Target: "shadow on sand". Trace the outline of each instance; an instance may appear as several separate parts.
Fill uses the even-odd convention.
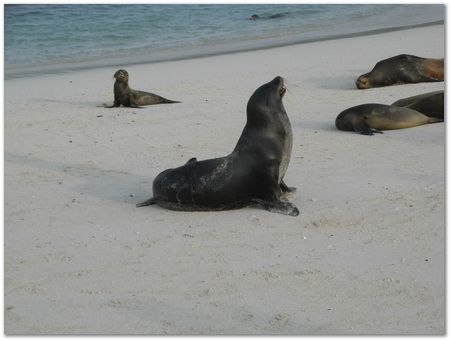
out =
[[[323,89],[336,90],[358,90],[355,84],[358,72],[353,76],[341,76],[329,77],[331,76],[325,77],[312,77],[307,80],[312,83],[317,85],[317,88]]]
[[[338,131],[335,126],[335,122],[333,118],[332,120],[328,121],[310,121],[292,122],[292,126],[305,129],[317,131],[323,131],[334,132]]]
[[[6,152],[4,157],[5,163],[5,168],[10,163],[25,165],[38,169],[48,170],[70,176],[80,181],[76,184],[71,183],[69,188],[76,192],[100,198],[134,205],[148,199],[152,194],[152,177],[142,176],[133,174],[123,171],[101,169],[87,164],[62,163],[49,161],[30,156],[13,154]]]

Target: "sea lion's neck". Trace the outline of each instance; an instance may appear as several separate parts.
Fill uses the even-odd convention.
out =
[[[117,79],[115,83],[115,84],[120,85],[124,87],[127,87],[128,85],[128,80],[124,79]]]
[[[268,129],[273,131],[277,133],[283,134],[286,129],[290,129],[290,123],[287,114],[283,108],[273,111],[267,112],[269,111],[257,112],[247,111],[247,122],[246,126],[252,127],[252,128],[264,130]]]
[[[127,80],[116,80],[115,84],[114,85],[114,89],[117,91],[123,92],[127,92],[130,91],[129,85]]]
[[[261,138],[265,140],[273,140],[281,149],[285,149],[285,145],[290,145],[289,150],[292,146],[292,130],[288,116],[284,110],[280,110],[279,112],[270,112],[267,116],[260,112],[258,115],[252,114],[247,114],[247,122],[237,143],[235,150],[240,148],[241,143],[245,145],[254,144],[256,146],[260,144]]]

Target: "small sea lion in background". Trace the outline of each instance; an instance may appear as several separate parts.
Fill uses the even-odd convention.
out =
[[[417,111],[404,107],[393,106],[381,104],[362,104],[342,111],[337,117],[335,123],[337,129],[345,131],[352,131],[360,133],[364,135],[372,135],[375,133],[382,133],[382,130],[390,130],[408,128],[431,123],[441,122],[444,120],[433,117],[429,117]]]
[[[356,84],[357,88],[364,89],[386,86],[396,84],[444,81],[444,59],[428,59],[410,55],[403,54],[378,62],[371,71],[358,77]]]
[[[266,16],[262,16],[262,17],[256,14],[254,14],[249,18],[250,20],[265,19],[275,19],[284,17],[290,13],[287,12],[285,13],[279,13],[271,15]]]
[[[139,107],[145,105],[149,105],[169,103],[179,103],[179,101],[172,101],[152,93],[136,90],[131,89],[128,84],[129,78],[128,72],[126,70],[120,69],[113,75],[116,80],[114,84],[114,102],[112,106],[104,106],[109,108],[118,107],[122,105],[126,107]]]
[[[443,90],[439,91],[436,91],[401,99],[393,103],[392,105],[410,108],[430,117],[434,117],[444,119],[444,91]]]
[[[247,122],[235,148],[232,153],[225,157],[199,161],[195,158],[190,159],[186,164],[178,168],[165,170],[157,176],[153,182],[153,197],[137,206],[145,206],[153,204],[157,204],[168,209],[188,211],[213,211],[234,209],[254,205],[259,205],[269,211],[294,216],[299,214],[298,209],[284,198],[284,193],[293,191],[296,189],[287,187],[283,180],[290,160],[293,141],[291,125],[281,99],[286,91],[282,77],[276,77],[270,82],[263,85],[256,90],[250,98],[247,105]]]

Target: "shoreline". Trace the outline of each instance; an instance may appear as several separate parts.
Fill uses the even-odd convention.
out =
[[[320,37],[297,39],[288,39],[284,36],[285,41],[281,43],[267,43],[275,38],[265,38],[262,46],[258,46],[256,40],[251,40],[255,45],[249,48],[242,47],[231,49],[220,49],[217,51],[201,52],[198,54],[188,54],[183,56],[171,57],[156,57],[156,59],[142,59],[134,60],[130,57],[116,61],[97,63],[93,61],[77,63],[76,67],[67,66],[67,64],[56,64],[53,66],[47,66],[25,67],[25,71],[18,72],[13,70],[8,71],[5,64],[5,70],[4,79],[9,80],[25,78],[31,78],[43,75],[51,75],[60,74],[104,68],[141,65],[205,58],[214,56],[236,54],[238,53],[273,49],[287,46],[300,45],[317,42],[327,41],[376,35],[425,27],[437,26],[445,24],[445,20],[441,20],[431,22],[404,26],[383,28],[366,31],[319,36]]]

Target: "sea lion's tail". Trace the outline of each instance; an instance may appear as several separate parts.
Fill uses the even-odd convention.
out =
[[[173,101],[162,97],[162,99],[161,103],[165,104],[178,103],[182,103],[179,101]]]
[[[153,197],[144,202],[136,204],[136,207],[140,207],[152,205],[157,203],[155,199]]]
[[[444,122],[444,119],[442,118],[433,117],[429,117],[428,123],[437,123]]]

